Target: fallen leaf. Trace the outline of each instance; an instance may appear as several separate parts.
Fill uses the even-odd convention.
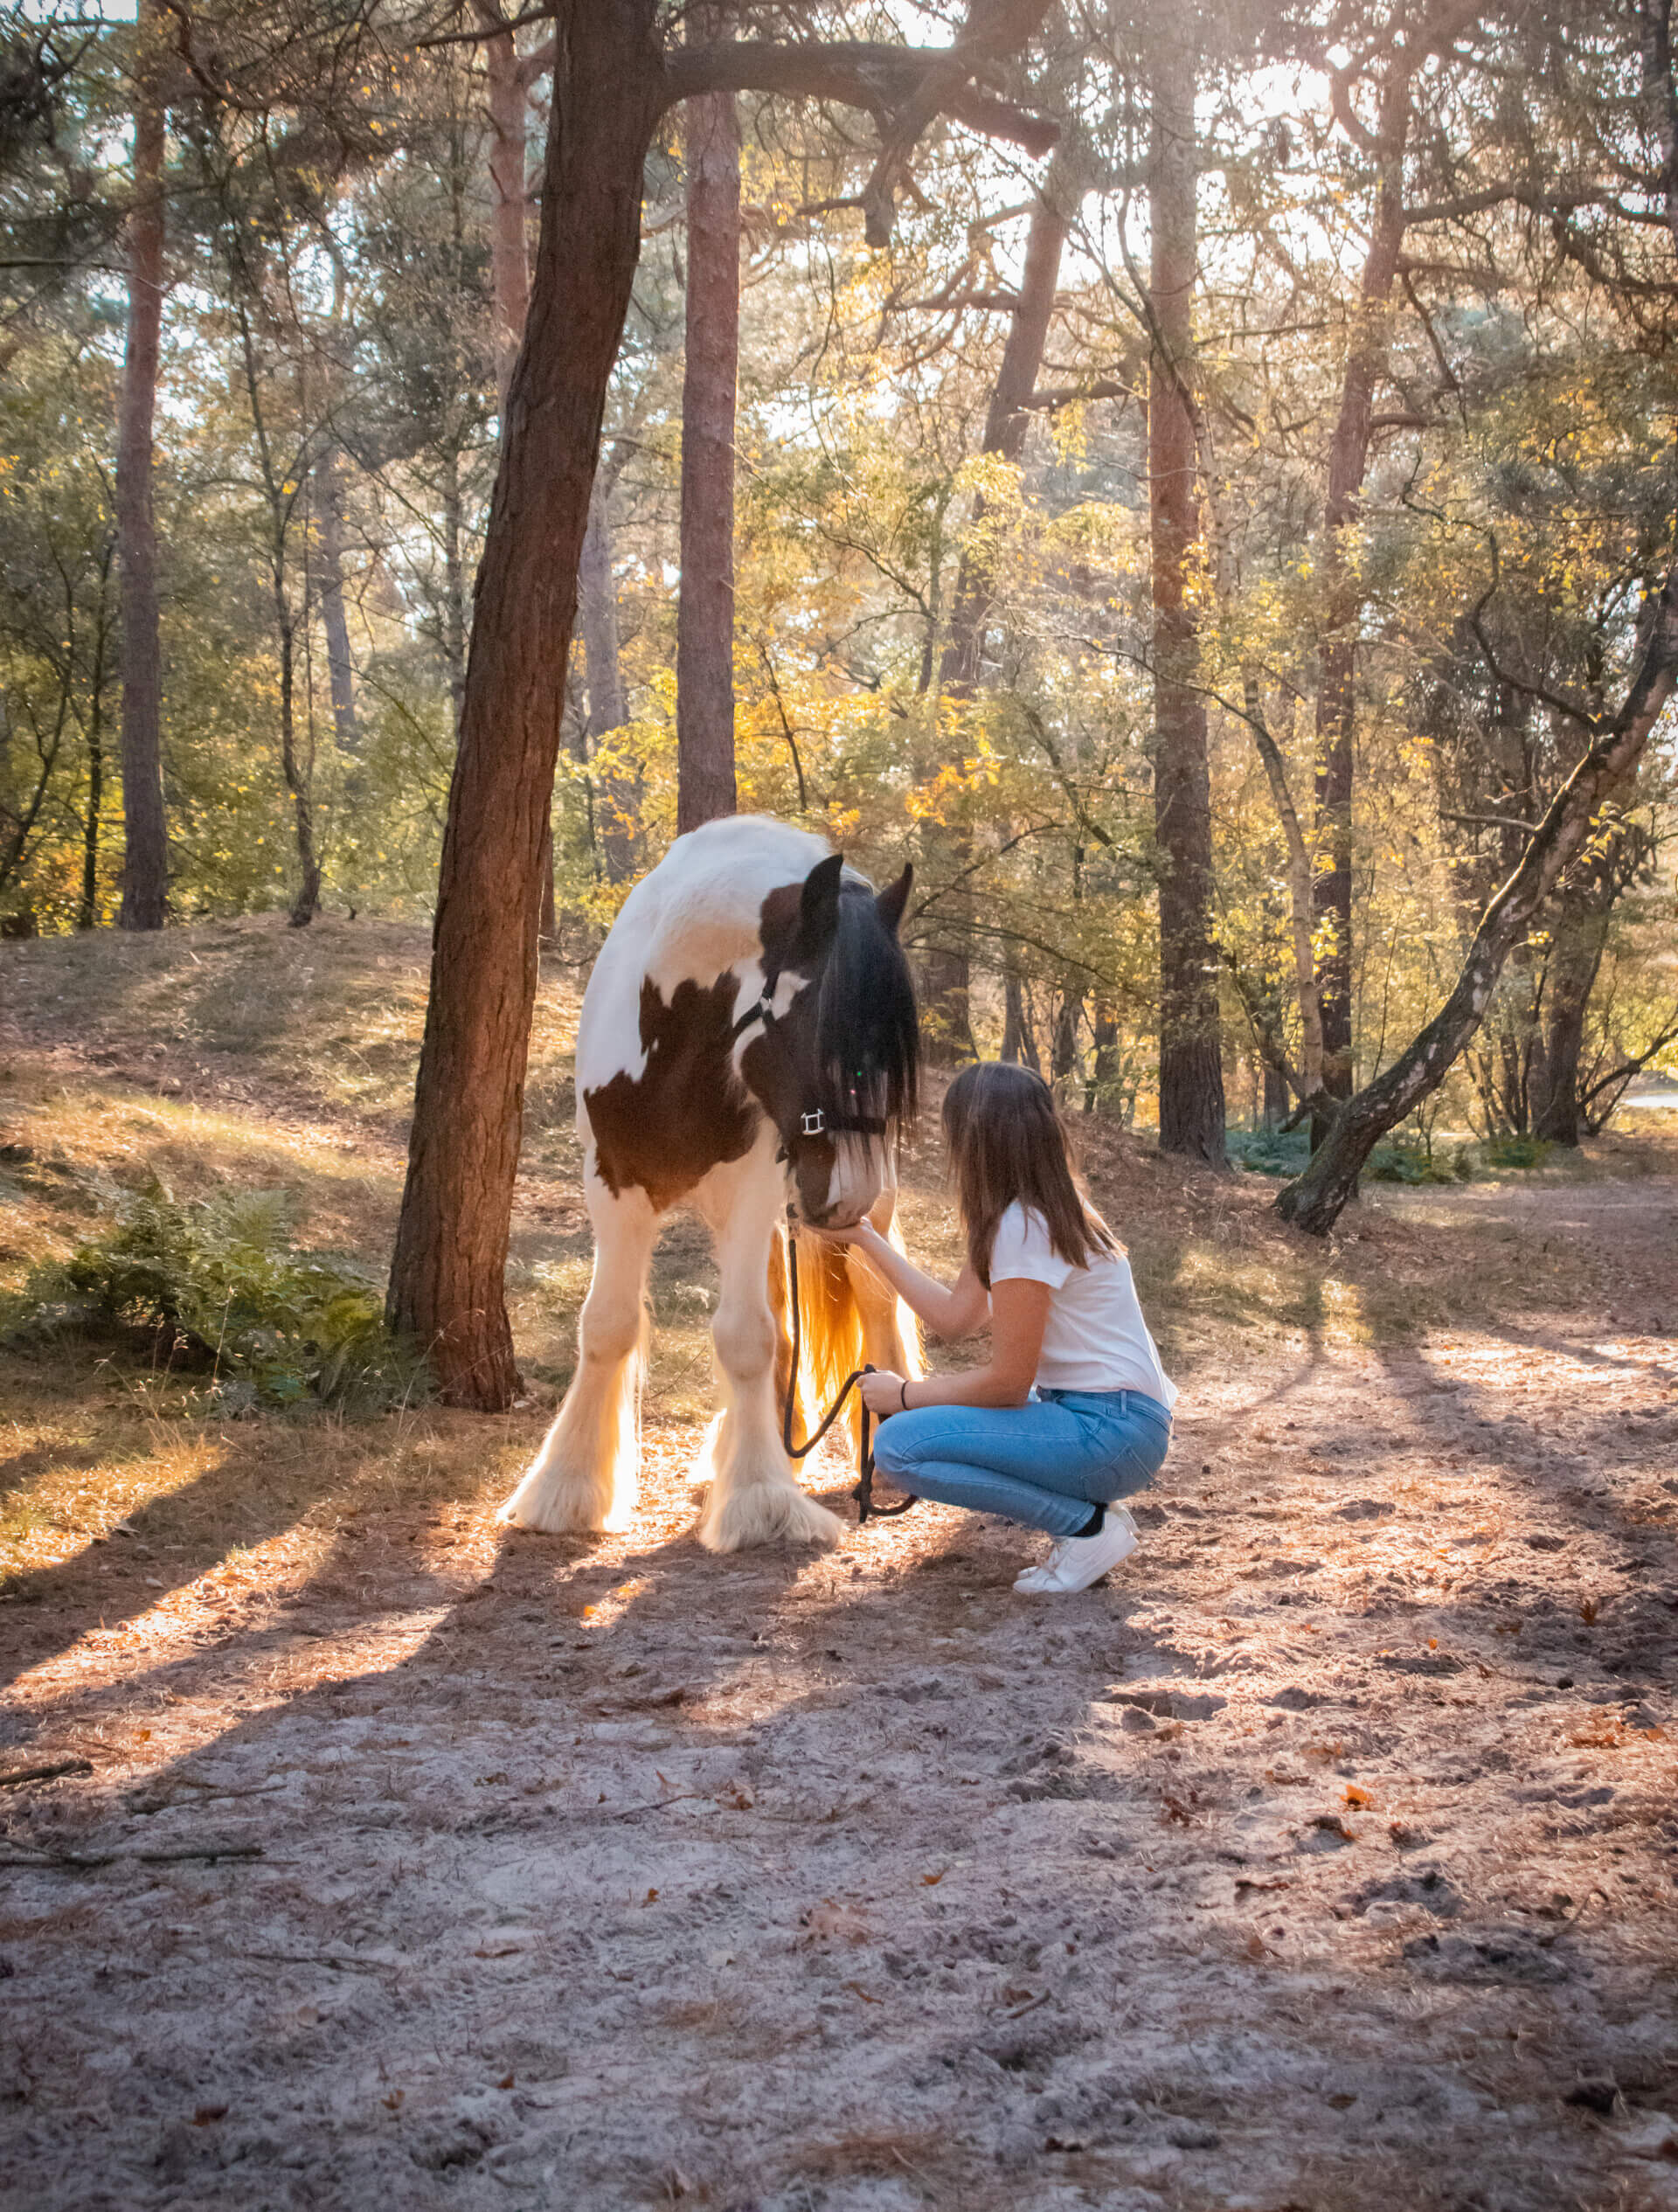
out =
[[[516,2075],[514,2071],[510,2071],[500,2080],[497,2085],[499,2089],[504,2091],[510,2091],[515,2087]]]
[[[1370,1792],[1355,1785],[1348,1784],[1343,1792],[1344,1801],[1349,1806],[1356,1808],[1369,1808],[1373,1805],[1374,1799]]]
[[[400,2108],[405,2099],[405,2091],[398,2088],[381,2100],[385,2108],[394,2112]]]
[[[1266,1946],[1256,1933],[1248,1935],[1244,1946],[1245,1956],[1256,1962],[1264,1959],[1268,1954]]]
[[[195,2111],[192,2124],[196,2126],[204,2126],[225,2118],[229,2109],[225,2103],[199,2105]]]
[[[941,1882],[947,1869],[941,1869],[938,1872],[924,1875],[921,1878],[923,1886],[935,1886]]]
[[[643,1903],[648,1904],[657,1900],[660,1894],[658,1887],[648,1887]]]
[[[1587,1626],[1594,1625],[1599,1615],[1600,1601],[1592,1598],[1580,1599],[1578,1609],[1579,1618]]]

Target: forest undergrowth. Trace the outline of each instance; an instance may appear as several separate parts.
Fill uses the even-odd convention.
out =
[[[74,1340],[0,1349],[1,2205],[670,2204],[847,2212],[944,2205],[1337,2211],[1377,2188],[1396,2208],[1657,2207],[1678,2202],[1678,2029],[1673,2021],[1675,1515],[1678,1515],[1678,1132],[1632,1120],[1571,1162],[1455,1185],[1373,1188],[1325,1244],[1284,1229],[1268,1177],[1185,1171],[1136,1135],[1089,1125],[1087,1162],[1184,1395],[1171,1460],[1141,1514],[1144,1543],[1111,1586],[1046,1609],[1012,1595],[1022,1538],[939,1508],[848,1534],[838,1553],[708,1557],[694,1544],[689,1471],[710,1406],[710,1261],[697,1228],[678,1222],[657,1258],[643,1506],[632,1531],[596,1543],[509,1535],[491,1517],[549,1418],[588,1272],[568,1082],[578,975],[557,962],[542,987],[509,1289],[528,1397],[496,1419],[414,1404],[369,1420],[307,1406],[231,1418],[205,1380]],[[0,1292],[99,1234],[152,1178],[182,1201],[283,1189],[307,1243],[381,1265],[396,1216],[426,950],[417,927],[267,919],[0,947]],[[953,1226],[929,1126],[905,1165],[910,1246],[953,1266]],[[809,1478],[836,1504],[849,1478],[833,1460]]]

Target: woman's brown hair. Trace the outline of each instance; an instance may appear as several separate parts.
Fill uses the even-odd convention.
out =
[[[1072,1265],[1085,1267],[1092,1254],[1116,1254],[1123,1249],[1080,1191],[1073,1175],[1067,1135],[1048,1084],[1029,1069],[1011,1063],[980,1062],[963,1069],[946,1094],[942,1117],[957,1194],[967,1238],[969,1264],[988,1290],[991,1252],[998,1224],[1008,1207],[1015,1202],[1043,1217],[1054,1251]]]

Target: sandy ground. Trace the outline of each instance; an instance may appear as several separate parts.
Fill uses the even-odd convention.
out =
[[[489,1512],[544,1418],[419,1416],[378,1447],[413,1475],[322,1520],[313,1464],[369,1450],[354,1432],[248,1426],[188,1447],[147,1413],[168,1484],[99,1537],[46,1536],[0,1595],[0,2203],[12,2212],[704,2205],[725,2212],[1040,2212],[1087,2205],[1117,2212],[1518,2212],[1678,2206],[1678,1746],[1672,1710],[1678,1633],[1678,1181],[1668,1170],[1535,1187],[1385,1193],[1352,1217],[1331,1269],[1286,1323],[1188,1325],[1204,1270],[1139,1264],[1185,1391],[1172,1457],[1143,1511],[1144,1546],[1106,1588],[1049,1605],[1009,1588],[1034,1539],[938,1508],[849,1534],[839,1552],[710,1559],[693,1543],[687,1473],[703,1406],[656,1410],[636,1529],[596,1544],[497,1532]],[[1483,1315],[1342,1328],[1333,1314],[1389,1286],[1467,1269],[1469,1252],[1496,1254],[1502,1289]],[[1287,1256],[1254,1188],[1231,1182],[1184,1195],[1236,1281]],[[45,1459],[0,1437],[0,1488],[25,1495]],[[218,1518],[207,1552],[171,1538],[189,1494]],[[277,1547],[305,1522],[321,1535],[307,1562]],[[62,1759],[92,1771],[9,1783]]]
[[[837,1556],[710,1560],[691,1542],[683,1467],[655,1438],[641,1526],[599,1546],[457,1528],[461,1570],[415,1574],[400,1513],[343,1537],[306,1590],[177,1639],[136,1678],[122,1641],[146,1628],[129,1604],[106,1626],[24,1606],[11,1614],[12,1736],[66,1754],[102,1715],[181,1701],[202,1740],[115,1793],[96,1774],[13,1790],[0,1943],[8,2208],[401,2206],[1033,2207],[1516,2207],[1678,2205],[1673,1681],[1678,1390],[1671,1340],[1557,1316],[1386,1357],[1342,1350],[1194,1379],[1140,1551],[1112,1587],[1050,1606],[1013,1598],[1021,1538],[938,1508],[851,1535]],[[1668,1183],[1550,1197],[1573,1232],[1676,1248],[1678,1189]],[[19,1867],[36,1850],[105,1862]]]

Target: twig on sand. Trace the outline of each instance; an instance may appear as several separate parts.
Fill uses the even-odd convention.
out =
[[[226,1954],[246,1962],[285,1964],[293,1966],[322,1967],[341,1973],[358,1973],[371,1974],[401,1972],[400,1961],[362,1960],[337,1956],[258,1952],[239,1952]]]
[[[73,1758],[52,1763],[43,1764],[0,1773],[0,1789],[37,1781],[45,1781],[72,1774],[90,1773],[94,1772],[92,1762],[83,1758]]]
[[[99,1853],[0,1853],[0,1866],[50,1870],[94,1869],[115,1864],[131,1862],[154,1864],[194,1862],[214,1862],[224,1859],[255,1860],[266,1856],[260,1844],[229,1844],[166,1849]]]
[[[669,1805],[698,1799],[704,1792],[694,1792],[678,1793],[659,1800],[645,1802],[600,1813],[597,1808],[579,1813],[572,1813],[569,1818],[583,1820],[595,1818],[606,1820],[628,1818],[641,1813],[661,1811]]]

